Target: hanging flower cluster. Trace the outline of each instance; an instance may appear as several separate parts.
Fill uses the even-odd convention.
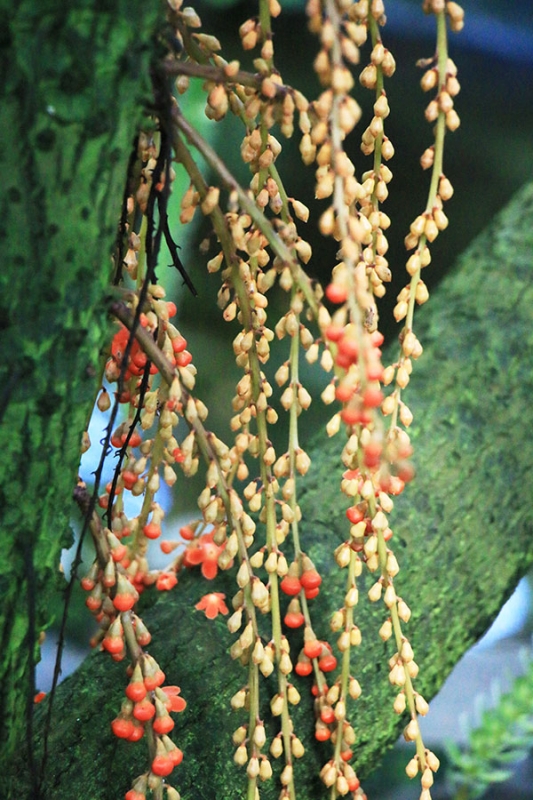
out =
[[[421,800],[428,800],[438,760],[423,744],[417,719],[429,706],[413,685],[419,669],[404,628],[411,611],[394,587],[399,565],[391,546],[393,500],[414,477],[408,428],[413,415],[401,397],[422,346],[413,330],[413,307],[429,299],[420,273],[430,262],[429,245],[448,223],[442,206],[454,192],[442,169],[444,134],[460,125],[453,100],[459,90],[455,66],[447,55],[446,24],[460,31],[464,14],[456,2],[425,0],[423,9],[437,17],[437,57],[423,63],[422,89],[437,92],[426,108],[426,118],[435,124],[435,139],[420,161],[432,173],[427,209],[413,221],[407,238],[409,284],[401,291],[393,314],[403,323],[398,361],[384,368],[377,301],[384,295],[392,273],[387,259],[389,218],[382,207],[388,197],[394,148],[385,131],[390,111],[385,82],[395,74],[395,60],[380,36],[386,20],[383,0],[308,0],[308,24],[320,44],[313,66],[323,89],[312,103],[284,82],[275,62],[272,22],[281,12],[279,0],[259,0],[259,15],[244,21],[239,30],[244,55],[253,52],[255,73],[242,70],[239,60],[225,61],[217,37],[202,33],[198,14],[179,0],[169,0],[168,19],[179,47],[163,64],[166,76],[175,76],[176,93],[154,118],[154,132],[141,133],[119,236],[115,282],[120,297],[111,307],[119,323],[111,344],[97,408],[111,414],[104,446],[116,449],[114,476],[96,500],[103,521],[89,503],[87,513],[97,555],[82,584],[100,629],[92,640],[116,660],[129,659],[124,702],[111,727],[118,738],[148,741],[149,769],[135,780],[125,800],[180,798],[167,779],[184,756],[169,736],[175,724],[171,714],[186,708],[176,686],[164,686],[165,674],[146,650],[151,636],[134,609],[140,594],[151,584],[163,592],[175,588],[181,568],[198,569],[204,580],[215,581],[219,570],[233,570],[237,587],[227,606],[224,593],[208,590],[194,606],[209,619],[228,614],[232,659],[242,665],[242,686],[229,701],[239,719],[233,737],[235,763],[246,770],[247,800],[258,800],[279,758],[280,800],[297,800],[296,760],[305,756],[293,709],[301,700],[295,677],[313,676],[315,738],[332,746],[319,775],[331,800],[339,796],[366,798],[352,763],[358,728],[351,720],[354,703],[364,690],[355,673],[353,652],[362,642],[356,616],[363,570],[373,577],[368,599],[385,603],[385,617],[378,636],[396,643],[388,662],[389,682],[397,689],[393,711],[408,715],[403,735],[417,746],[407,774],[421,774]],[[162,237],[190,288],[169,230],[167,202],[174,175],[173,160],[188,176],[189,185],[180,200],[180,222],[191,223],[198,209],[211,222],[216,249],[207,262],[208,273],[219,274],[218,304],[225,321],[233,327],[233,354],[240,373],[232,400],[231,441],[228,445],[206,428],[207,408],[194,394],[196,370],[185,339],[172,321],[178,311],[156,279],[157,256]],[[300,378],[301,355],[332,376],[321,397],[337,409],[326,426],[329,437],[343,429],[341,490],[346,499],[347,537],[332,554],[346,577],[343,595],[329,625],[336,641],[319,640],[313,627],[312,602],[320,592],[322,577],[305,551],[300,533],[299,490],[311,463],[299,440],[299,418],[313,400]],[[299,130],[301,160],[315,169],[320,232],[338,243],[338,261],[324,290],[305,274],[313,250],[302,234],[310,209],[289,194],[276,165],[282,149],[277,130],[287,138]],[[245,189],[184,115],[186,95],[192,79],[203,80],[207,118],[220,121],[232,113],[242,124],[240,155],[250,174]],[[205,484],[198,498],[199,519],[181,528],[179,539],[162,538],[165,514],[157,498],[161,483],[174,486],[177,464],[187,477],[205,468]],[[363,116],[353,93],[357,67],[361,87],[373,93],[373,114],[361,134],[360,148],[370,167],[359,175],[345,145]],[[271,431],[281,410],[289,415],[288,441],[282,453],[275,448]],[[270,381],[266,369],[274,339],[284,340],[285,357]],[[287,295],[281,318],[272,320],[268,293],[276,283]],[[148,560],[150,540],[159,540],[161,552],[172,557],[165,569],[152,570]],[[276,727],[270,739],[260,713],[267,700]],[[214,177],[208,185],[196,162],[195,150],[205,159]],[[142,498],[140,512],[131,512],[134,497]],[[358,67],[368,42],[368,64]],[[116,424],[119,405],[125,417]],[[109,391],[116,383],[114,405]]]

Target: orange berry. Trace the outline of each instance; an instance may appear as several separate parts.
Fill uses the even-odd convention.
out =
[[[305,619],[303,613],[299,612],[287,612],[284,618],[285,625],[290,628],[293,629],[300,627],[304,624]]]
[[[286,594],[290,596],[294,596],[298,594],[302,590],[302,586],[299,578],[295,576],[291,576],[290,574],[284,577],[280,584],[281,590]]]
[[[300,579],[300,582],[305,591],[310,590],[319,587],[322,582],[322,578],[321,577],[316,569],[313,569],[304,571]]]
[[[128,741],[133,742],[139,741],[144,735],[144,726],[138,722],[135,722],[134,725],[133,730],[131,734],[127,739]]]
[[[155,706],[147,697],[135,703],[133,711],[133,716],[138,720],[143,722],[150,719],[154,716],[156,711]]]
[[[141,701],[146,697],[147,691],[143,681],[131,681],[128,685],[125,690],[126,695],[132,702],[137,703]]]
[[[143,532],[146,537],[150,539],[156,539],[160,536],[161,532],[161,528],[158,523],[150,522],[143,526]]]
[[[307,659],[303,660],[299,660],[295,666],[295,671],[298,675],[302,677],[310,675],[312,673],[313,669],[312,663]]]
[[[336,668],[337,664],[337,659],[332,654],[328,654],[319,658],[318,666],[322,672],[328,672],[332,671]]]
[[[319,657],[322,653],[322,643],[317,639],[313,639],[306,642],[303,649],[306,656],[311,659]]]
[[[187,346],[187,340],[179,334],[172,341],[172,348],[175,354],[183,352]]]
[[[152,762],[151,770],[153,774],[164,777],[169,775],[173,770],[175,765],[173,760],[168,753],[167,755],[156,755]]]
[[[325,294],[329,301],[336,304],[344,303],[346,301],[348,293],[346,288],[338,284],[331,283],[326,287]]]
[[[164,734],[168,734],[174,727],[174,722],[169,715],[164,715],[155,719],[152,726],[154,731],[160,735]]]
[[[318,741],[323,742],[328,741],[331,737],[331,732],[329,728],[324,725],[320,725],[317,721],[317,725],[315,731],[315,737]]]
[[[133,720],[118,716],[111,723],[111,727],[114,734],[116,736],[119,738],[123,738],[127,739],[133,733],[134,725]]]

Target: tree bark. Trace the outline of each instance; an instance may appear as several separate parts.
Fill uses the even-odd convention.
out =
[[[463,653],[486,629],[533,560],[532,517],[529,501],[533,487],[533,449],[529,438],[533,425],[533,286],[530,279],[533,244],[533,184],[526,187],[474,243],[426,307],[417,314],[416,328],[426,352],[414,371],[407,395],[415,416],[413,435],[418,476],[397,501],[392,517],[395,550],[402,568],[395,585],[413,611],[407,630],[421,671],[415,687],[430,700]],[[180,685],[189,707],[178,717],[174,738],[186,755],[173,780],[185,798],[231,800],[244,797],[245,776],[232,762],[231,732],[245,720],[228,706],[231,695],[246,681],[245,671],[227,656],[230,640],[223,618],[211,622],[193,608],[207,586],[198,574],[186,573],[173,593],[158,598],[143,616],[153,635],[153,653],[167,673],[167,683]],[[50,742],[51,752],[44,797],[59,800],[88,796],[93,800],[112,800],[130,787],[132,778],[147,769],[145,744],[130,745],[114,738],[108,725],[119,709],[125,683],[124,665],[114,664],[105,653],[95,653],[60,687]],[[318,437],[311,472],[302,499],[304,546],[324,577],[323,588],[311,607],[318,633],[327,637],[330,613],[342,604],[344,578],[333,564],[332,551],[347,535],[345,505],[338,489],[341,470],[337,442]],[[406,720],[395,717],[391,708],[395,693],[388,681],[387,661],[395,646],[381,642],[376,632],[387,613],[380,603],[371,606],[362,590],[356,616],[364,640],[353,662],[364,693],[348,712],[358,735],[355,751],[357,772],[364,778],[395,739]],[[293,676],[303,700],[294,711],[295,729],[308,751],[295,768],[298,796],[310,800],[325,796],[317,772],[329,757],[329,746],[315,742],[308,682]],[[234,594],[233,574],[221,574],[212,589]],[[279,793],[278,783],[271,781],[260,788],[262,800],[273,800]],[[301,644],[301,631],[292,635],[294,654]]]
[[[57,577],[61,549],[71,543],[69,519],[80,454],[80,445],[100,379],[101,349],[108,336],[108,325],[103,298],[111,277],[110,257],[120,215],[127,164],[141,112],[150,95],[148,66],[159,9],[157,3],[118,0],[20,1],[2,4],[0,67],[4,96],[0,105],[1,168],[0,219],[2,266],[0,273],[0,453],[0,505],[2,556],[0,562],[0,597],[2,605],[0,624],[0,719],[0,772],[4,777],[15,749],[26,753],[33,689],[32,664],[37,657],[36,636],[49,625],[49,598]]]

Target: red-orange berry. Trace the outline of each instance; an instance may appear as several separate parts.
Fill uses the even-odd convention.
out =
[[[319,587],[322,582],[322,578],[321,577],[316,569],[313,569],[304,571],[300,579],[300,582],[304,590],[310,590]]]
[[[336,668],[337,664],[337,659],[332,654],[328,654],[323,656],[319,659],[318,666],[322,672],[328,672],[332,671]]]
[[[303,660],[298,660],[295,666],[295,671],[299,676],[304,677],[309,675],[312,673],[313,669],[312,663],[307,659]]]
[[[144,722],[150,719],[154,716],[156,711],[155,706],[148,698],[145,698],[135,703],[133,711],[133,716],[138,720]]]
[[[113,732],[116,737],[127,739],[133,733],[134,725],[133,720],[118,716],[111,723],[111,727]]]
[[[348,293],[346,288],[338,284],[331,283],[326,287],[325,294],[329,301],[336,304],[344,303],[346,301]]]
[[[137,703],[141,701],[146,697],[147,691],[143,681],[131,681],[128,685],[125,690],[126,695],[132,702]]]
[[[160,536],[161,532],[161,528],[159,524],[154,522],[150,522],[143,526],[143,532],[146,537],[150,539],[156,539]]]
[[[303,649],[306,656],[311,659],[319,657],[322,653],[322,642],[317,639],[312,639],[306,642]]]
[[[298,577],[287,574],[280,583],[280,587],[284,593],[290,596],[295,596],[301,591],[302,587],[300,580]]]
[[[331,737],[331,732],[329,728],[325,725],[317,721],[315,732],[315,738],[319,741],[323,742],[328,741]]]
[[[291,629],[295,629],[302,626],[305,620],[304,616],[302,612],[290,612],[288,611],[284,618],[285,625]]]
[[[156,755],[152,762],[151,769],[154,774],[163,777],[168,776],[173,770],[175,765],[173,760],[168,753],[167,755]]]
[[[131,734],[127,739],[128,741],[133,742],[139,741],[144,735],[144,726],[138,722],[134,722],[133,730]]]
[[[174,727],[174,722],[168,714],[156,718],[153,722],[152,726],[154,731],[160,735],[164,734],[168,734]]]

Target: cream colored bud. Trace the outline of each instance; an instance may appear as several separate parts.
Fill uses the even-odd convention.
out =
[[[411,611],[407,604],[401,599],[398,599],[398,613],[401,620],[406,623],[409,621],[411,615]]]
[[[413,757],[408,763],[405,769],[407,776],[412,779],[418,774],[419,768],[418,757]]]
[[[435,69],[431,69],[426,71],[422,77],[420,83],[421,87],[424,92],[429,91],[434,88],[435,88],[438,82],[438,71]]]
[[[251,598],[254,605],[259,608],[267,603],[269,599],[269,593],[267,588],[259,578],[255,578],[252,583],[252,587]]]
[[[385,605],[390,609],[396,602],[397,598],[395,590],[393,585],[389,584],[385,590],[384,601]]]
[[[421,168],[425,170],[432,167],[434,162],[434,157],[435,153],[433,145],[425,150],[420,159]]]
[[[404,730],[404,738],[408,741],[414,741],[419,734],[419,728],[418,721],[412,718]]]
[[[415,705],[418,715],[424,716],[428,713],[429,709],[429,705],[425,699],[421,695],[417,694],[415,697]]]
[[[391,637],[392,633],[392,623],[390,618],[383,623],[379,631],[379,636],[383,641],[387,641]]]
[[[443,175],[440,179],[439,184],[439,189],[438,191],[439,195],[443,201],[447,201],[452,197],[453,193],[453,187],[449,180]]]
[[[386,50],[381,66],[384,74],[386,77],[390,77],[394,74],[396,67],[396,63],[394,57],[390,51]]]
[[[351,587],[348,591],[345,596],[344,603],[347,608],[353,608],[358,602],[358,591],[356,587]]]
[[[335,551],[335,558],[337,565],[341,568],[347,567],[350,562],[351,555],[351,549],[348,544],[344,543],[338,547]]]
[[[236,580],[240,588],[243,588],[249,584],[250,578],[249,570],[247,562],[243,561],[240,566],[238,571]]]
[[[267,758],[262,758],[260,764],[259,777],[261,781],[269,780],[272,776],[272,768],[270,762]]]
[[[232,736],[232,741],[235,746],[242,744],[245,740],[247,735],[247,730],[246,726],[242,725],[237,729],[234,732]]]
[[[278,666],[280,672],[284,675],[289,675],[293,668],[292,662],[288,653],[284,651],[281,655]]]
[[[357,647],[361,644],[362,638],[361,632],[358,626],[354,625],[350,632],[350,646]]]
[[[282,695],[278,694],[272,698],[270,704],[271,712],[273,716],[280,716],[282,713],[284,705],[284,699]]]
[[[400,691],[396,697],[393,706],[393,708],[396,714],[400,715],[405,712],[406,706],[406,697],[404,692]]]
[[[291,705],[296,705],[301,701],[301,696],[296,687],[291,684],[287,690],[287,699]]]
[[[377,79],[377,70],[375,64],[368,64],[363,70],[360,75],[359,80],[362,86],[369,89],[373,89],[376,87]]]
[[[235,709],[243,708],[245,706],[246,698],[246,689],[241,689],[232,697],[230,703],[232,708]]]
[[[446,127],[451,131],[455,131],[460,125],[460,119],[455,109],[451,109],[446,115]]]
[[[219,187],[210,186],[205,197],[201,203],[201,210],[204,215],[208,215],[212,213],[219,203],[220,191]]]
[[[296,758],[301,758],[305,753],[305,749],[301,741],[298,737],[293,737],[291,740],[291,749],[292,755]]]
[[[393,552],[389,551],[387,555],[386,570],[389,576],[394,577],[398,574],[399,570],[399,566],[396,558]]]
[[[382,590],[382,585],[380,581],[376,581],[370,589],[368,593],[369,600],[372,602],[377,602],[381,598]]]
[[[329,766],[329,761],[325,769],[320,773],[322,781],[327,787],[331,787],[335,784],[337,776],[337,768],[333,765]]]
[[[291,764],[287,764],[283,770],[280,777],[280,781],[283,786],[287,786],[292,783],[293,775],[293,768]]]
[[[309,216],[309,208],[305,205],[299,201],[292,199],[292,204],[294,212],[297,218],[307,223]]]
[[[341,629],[344,624],[344,614],[342,610],[341,611],[337,611],[333,613],[330,623],[330,627],[333,632],[337,632]]]
[[[249,759],[247,770],[247,774],[249,779],[254,779],[258,776],[259,772],[259,759],[255,756]]]
[[[359,698],[362,692],[361,687],[359,683],[355,678],[350,678],[348,690],[351,698],[355,700]]]
[[[397,322],[399,322],[406,317],[408,309],[408,303],[404,301],[399,301],[396,305],[393,310],[393,314]]]
[[[265,650],[263,645],[260,639],[257,639],[254,646],[252,653],[252,662],[255,664],[260,664],[263,660],[265,656]]]
[[[253,735],[253,741],[256,746],[260,749],[263,747],[266,741],[266,735],[264,726],[262,723],[258,723],[255,727]]]
[[[264,677],[269,677],[274,670],[274,665],[272,661],[267,656],[260,662],[259,668],[261,672]]]
[[[432,751],[428,750],[426,753],[426,763],[429,768],[434,772],[438,771],[440,766],[440,762],[438,758]]]
[[[282,740],[280,736],[276,736],[272,741],[270,748],[270,753],[274,758],[278,758],[282,755],[283,751],[283,745]]]
[[[234,760],[237,765],[242,766],[247,763],[248,759],[248,755],[246,746],[242,743],[237,749],[234,755]]]
[[[400,406],[400,410],[399,415],[401,423],[406,427],[409,427],[411,424],[413,419],[413,415],[409,408],[403,403]]]

